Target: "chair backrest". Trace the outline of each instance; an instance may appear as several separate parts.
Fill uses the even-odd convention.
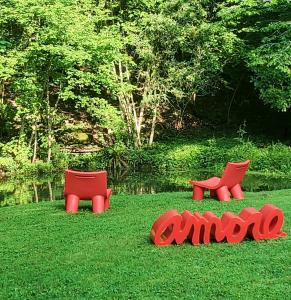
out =
[[[249,160],[242,162],[238,163],[228,162],[221,178],[220,186],[226,186],[230,188],[237,184],[241,183],[249,166],[250,160]]]
[[[107,193],[107,171],[91,172],[85,172],[69,170],[65,170],[65,183],[64,192],[65,196],[71,194],[77,195],[81,199],[89,199],[96,195],[103,195],[106,199]]]

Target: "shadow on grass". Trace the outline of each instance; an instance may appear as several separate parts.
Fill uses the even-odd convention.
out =
[[[92,212],[92,207],[91,202],[89,199],[88,201],[84,200],[86,201],[81,201],[78,210],[78,212]],[[59,210],[65,212],[65,202],[63,201],[56,201],[54,207]],[[83,203],[84,202],[86,203]]]
[[[145,235],[139,238],[139,242],[138,245],[142,245],[141,246],[146,244],[147,245],[154,245],[150,238],[150,233],[147,235]]]

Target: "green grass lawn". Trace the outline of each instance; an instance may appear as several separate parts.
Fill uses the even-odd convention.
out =
[[[51,299],[55,298],[78,299],[155,299],[159,298],[180,299],[290,299],[291,291],[290,285],[291,219],[291,189],[271,192],[247,193],[245,201],[235,201],[224,203],[208,199],[202,202],[191,202],[191,192],[175,193],[163,193],[154,195],[112,196],[111,209],[102,215],[93,215],[90,211],[90,202],[83,202],[79,213],[75,215],[65,214],[63,201],[38,203],[24,206],[6,207],[0,209],[0,299]],[[181,212],[185,210],[204,212],[209,209],[221,216],[222,212],[229,211],[237,213],[244,207],[253,207],[260,208],[266,203],[271,203],[283,209],[285,216],[284,231],[288,233],[287,238],[257,242],[248,240],[239,244],[213,243],[209,245],[193,246],[189,243],[160,248],[153,245],[149,240],[151,226],[158,216],[169,209],[174,208]]]

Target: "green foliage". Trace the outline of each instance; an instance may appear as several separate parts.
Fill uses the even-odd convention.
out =
[[[1,150],[3,154],[14,159],[18,167],[26,166],[29,161],[52,162],[54,168],[69,166],[71,159],[65,152],[76,147],[88,146],[95,149],[103,148],[91,164],[86,156],[72,159],[72,166],[86,168],[101,166],[121,167],[151,165],[153,152],[156,162],[152,164],[160,169],[177,168],[199,166],[205,168],[219,161],[217,169],[223,165],[219,142],[214,140],[198,145],[172,149],[172,145],[136,151],[132,149],[153,144],[157,129],[163,133],[168,128],[182,129],[185,124],[197,128],[197,124],[209,123],[205,116],[201,122],[196,110],[196,100],[209,99],[219,91],[223,96],[220,103],[211,110],[224,114],[224,107],[228,106],[228,121],[233,102],[253,101],[253,91],[248,91],[248,99],[240,98],[238,87],[244,76],[250,76],[263,101],[279,111],[287,111],[291,104],[290,43],[290,4],[288,0],[263,1],[235,0],[218,1],[168,0],[99,1],[87,0],[16,0],[6,1],[0,0],[0,136],[2,142],[10,142]],[[237,141],[245,146],[244,131],[242,127]],[[240,158],[239,150],[233,149],[233,157],[229,153],[229,159]],[[249,145],[253,152],[248,154],[259,158],[255,153],[255,146]],[[227,95],[232,89],[233,94],[229,105]],[[205,112],[210,109],[204,104]]]
[[[3,172],[23,174],[49,174],[69,168],[90,171],[102,169],[137,170],[141,169],[156,172],[180,171],[185,170],[210,170],[221,173],[227,161],[241,161],[249,159],[251,160],[250,170],[262,172],[284,174],[291,174],[291,147],[280,143],[256,141],[249,137],[245,138],[246,132],[241,126],[237,136],[230,137],[180,138],[175,141],[158,142],[154,146],[141,149],[127,148],[124,143],[120,142],[114,144],[113,146],[101,149],[95,153],[81,154],[76,155],[61,151],[56,144],[53,151],[54,160],[53,164],[46,163],[42,161],[38,161],[32,165],[27,159],[27,147],[17,149],[7,144],[2,148],[2,158],[0,155],[0,168]]]
[[[238,131],[237,129],[237,133],[238,137],[237,135],[236,140],[240,142],[240,143],[244,143],[245,141],[245,137],[247,133],[246,128],[246,123],[244,120],[243,124],[240,125]]]
[[[103,158],[106,163],[107,167],[115,169],[120,169],[128,167],[127,163],[126,163],[128,152],[127,154],[127,149],[124,143],[120,142],[119,143],[115,143],[112,147],[106,148],[103,152]]]
[[[279,24],[282,26],[272,27],[272,32],[269,32],[271,28],[268,28],[268,33],[272,37],[267,37],[262,41],[262,45],[250,52],[248,56],[249,65],[254,74],[254,78],[253,78],[255,86],[260,92],[261,97],[265,103],[269,104],[273,108],[282,111],[286,111],[291,105],[291,65],[290,61],[291,53],[291,42],[290,44],[291,35],[290,22],[287,24]]]
[[[290,1],[286,0],[264,1],[251,1],[247,0],[241,1],[236,1],[230,0],[222,2],[218,15],[222,23],[240,38],[244,45],[242,48],[241,58],[244,59],[250,70],[253,74],[252,79],[256,88],[259,92],[262,100],[273,108],[280,111],[286,111],[291,105],[291,79],[290,64],[291,51],[290,40],[291,36],[290,17]]]
[[[161,64],[162,73],[166,74],[164,79],[167,84],[167,90],[171,93],[179,100],[186,98],[187,101],[194,94],[206,95],[207,94],[214,94],[216,89],[223,83],[221,76],[224,66],[231,61],[239,49],[239,45],[237,37],[222,26],[218,24],[209,23],[207,10],[203,5],[203,1],[182,1],[172,0],[164,3],[161,7],[160,13],[156,15],[150,15],[146,18],[145,29],[150,41],[153,46],[154,52],[158,57]]]
[[[19,181],[17,185],[10,183],[12,182],[2,182],[0,187],[0,191],[1,195],[5,198],[0,202],[0,207],[7,206],[22,204],[27,204],[33,202],[33,197],[32,192],[30,188],[30,186],[25,183],[20,183]]]
[[[17,113],[16,119],[22,130],[28,137],[32,131],[38,133],[40,143],[50,151],[54,140],[54,130],[62,124],[58,116],[61,105],[63,110],[68,101],[72,107],[80,108],[86,102],[90,103],[90,98],[98,96],[100,98],[113,84],[112,63],[118,51],[118,40],[110,28],[104,29],[102,24],[109,18],[108,11],[103,9],[102,5],[95,5],[93,1],[87,0],[77,1],[51,1],[43,3],[36,1],[18,1],[2,2],[0,16],[0,40],[5,41],[1,44],[5,49],[4,54],[0,61],[0,80],[9,80]],[[96,116],[97,105],[94,112],[88,110],[89,114]],[[103,111],[98,114],[102,115],[106,110],[103,104]],[[99,124],[104,127],[109,124]],[[108,110],[112,110],[107,103]],[[10,43],[4,43],[7,39]],[[115,127],[115,123],[110,127]]]
[[[116,143],[111,147],[106,148],[95,153],[91,153],[79,155],[74,155],[72,154],[67,156],[67,164],[68,168],[87,171],[94,171],[102,169],[123,169],[128,168],[127,161],[127,153],[126,146],[121,142]]]
[[[40,161],[36,161],[38,162],[27,164],[20,170],[20,171],[22,175],[26,175],[33,176],[31,175],[38,176],[47,176],[51,174],[53,174],[60,169],[60,165],[56,168],[53,164],[46,162]]]
[[[13,139],[9,142],[5,144],[1,144],[0,147],[0,155],[8,159],[13,159],[14,163],[15,164],[19,167],[21,167],[28,163],[29,163],[31,155],[30,148],[26,145],[25,141],[21,138],[22,139]]]
[[[148,167],[162,172],[173,170],[197,169],[206,170],[214,170],[217,172],[221,172],[228,161],[238,161],[251,160],[250,170],[273,173],[290,174],[291,166],[291,147],[280,143],[275,144],[269,143],[262,144],[252,141],[250,137],[245,141],[235,137],[231,138],[221,137],[216,138],[196,139],[180,139],[174,142],[161,143],[157,143],[155,147],[132,152],[129,152],[129,163],[136,168]]]
[[[70,155],[68,161],[68,168],[77,170],[90,171],[94,171],[106,168],[108,163],[104,160],[103,153],[97,153],[91,154],[87,153],[89,154],[75,155]]]
[[[226,160],[227,153],[226,152],[226,148],[222,148],[221,145],[221,141],[214,138],[207,140],[206,145],[206,147],[203,147],[200,152],[196,155],[195,160],[195,161],[198,165],[199,168],[206,169],[213,169],[217,171],[223,169],[227,161]]]
[[[8,139],[12,137],[10,136],[14,136],[13,131],[14,128],[13,128],[15,113],[14,109],[10,105],[6,104],[0,102],[0,125],[1,123],[0,131],[0,135],[2,142],[5,141],[10,140]]]
[[[9,157],[0,157],[0,173],[15,173],[17,170],[17,165],[14,160],[13,158]]]
[[[89,99],[83,99],[77,106],[77,108],[85,108],[92,121],[92,123],[105,128],[110,131],[110,135],[113,135],[119,142],[123,138],[125,126],[124,121],[121,116],[120,112],[115,107],[108,103],[105,99],[95,98],[91,98]]]

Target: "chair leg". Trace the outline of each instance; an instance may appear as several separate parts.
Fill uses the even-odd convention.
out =
[[[98,195],[97,195],[92,198],[92,209],[93,213],[103,213],[104,211],[104,196]]]
[[[80,201],[79,197],[75,195],[71,194],[69,194],[66,198],[66,212],[69,213],[74,213],[78,212],[79,201]]]
[[[110,198],[112,191],[112,189],[107,189],[107,196],[104,203],[104,209],[107,210],[110,206]]]
[[[193,194],[192,199],[195,200],[203,200],[204,196],[204,188],[198,186],[194,186],[193,189]]]
[[[220,201],[230,201],[230,193],[227,187],[225,186],[224,186],[220,187],[220,188],[216,190],[217,196]]]
[[[243,191],[242,190],[240,184],[236,184],[236,185],[232,187],[230,191],[233,197],[233,198],[240,199],[244,199]]]
[[[210,190],[210,197],[212,198],[216,198],[217,196],[216,190]]]
[[[106,210],[110,207],[110,203],[109,198],[106,198],[104,201],[104,210]]]

